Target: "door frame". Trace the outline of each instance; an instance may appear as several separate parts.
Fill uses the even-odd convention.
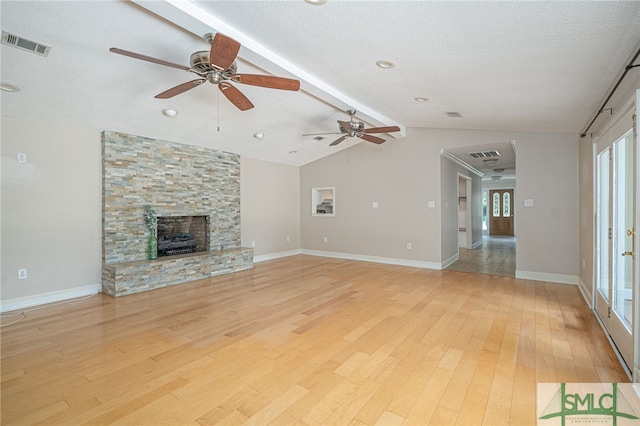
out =
[[[459,211],[460,187],[460,183],[461,179],[465,180],[466,186],[466,209],[467,209],[465,217],[466,240],[466,244],[465,248],[469,249],[473,249],[473,232],[472,225],[473,203],[471,202],[472,188],[472,179],[470,176],[457,172],[457,185],[458,207],[458,213]],[[459,231],[460,225],[459,220],[457,220],[457,228]],[[458,255],[459,253],[459,246],[458,244]],[[459,218],[459,213],[457,217]]]
[[[640,131],[640,125],[638,115],[640,108],[640,90],[636,90],[635,94],[625,104],[619,108],[619,112],[602,128],[599,139],[609,133],[609,150],[613,149],[611,144],[622,135],[611,136],[611,131],[621,119],[633,109],[636,115],[633,127],[635,131],[635,169],[634,173],[635,193],[635,212],[634,223],[636,232],[634,238],[636,255],[634,260],[633,293],[632,343],[633,351],[632,358],[628,365],[624,360],[603,320],[597,312],[598,284],[598,269],[594,267],[592,271],[592,287],[591,308],[607,336],[622,365],[634,382],[640,382],[640,256],[638,252],[640,248],[640,191],[640,142],[638,138]],[[592,163],[593,223],[593,246],[592,259],[597,262],[597,221],[595,216],[597,211],[597,163],[600,150],[592,135]],[[610,194],[610,198],[614,195]]]

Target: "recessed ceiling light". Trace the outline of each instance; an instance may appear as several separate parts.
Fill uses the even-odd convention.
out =
[[[395,65],[392,61],[384,60],[380,60],[376,62],[376,65],[381,68],[387,69],[394,68],[395,66]]]
[[[255,133],[254,132],[253,137],[257,139],[261,139],[265,136],[264,135],[263,133]]]
[[[429,100],[428,98],[424,97],[414,97],[415,101],[420,102],[428,102]]]
[[[172,109],[163,109],[162,112],[165,116],[171,117],[175,117],[178,113],[176,110]]]
[[[16,92],[20,91],[20,88],[14,85],[7,83],[4,82],[0,83],[0,89],[3,91],[12,92]]]
[[[306,3],[313,5],[322,5],[326,3],[328,1],[326,0],[305,0]]]
[[[292,150],[288,152],[290,153],[288,154],[297,154],[298,151],[294,150]]]

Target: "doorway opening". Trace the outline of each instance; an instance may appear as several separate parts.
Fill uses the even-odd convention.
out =
[[[443,234],[443,259],[453,260],[445,269],[510,276],[516,276],[516,207],[515,203],[516,189],[516,158],[515,141],[508,141],[489,144],[445,149],[447,156],[480,178],[474,176],[473,181],[474,185],[473,192],[465,192],[466,183],[459,172],[457,177],[458,199],[458,226],[455,230],[456,245],[458,249],[457,259],[451,255],[451,236]],[[470,233],[466,224],[468,220],[476,226],[475,232]],[[452,175],[443,175],[451,184],[443,184],[445,188],[452,188]],[[470,218],[465,217],[466,213]]]

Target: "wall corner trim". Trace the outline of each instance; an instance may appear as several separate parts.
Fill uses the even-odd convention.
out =
[[[94,284],[57,291],[28,296],[24,297],[0,301],[0,313],[8,312],[50,303],[64,301],[71,301],[70,299],[93,295],[101,292],[102,284],[98,283],[99,284]]]
[[[568,275],[548,273],[538,272],[524,271],[516,270],[515,277],[521,279],[526,279],[530,280],[550,282],[554,283],[567,284],[578,285],[578,276],[574,275]]]

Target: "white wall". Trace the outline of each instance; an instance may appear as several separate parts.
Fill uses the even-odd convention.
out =
[[[441,265],[449,253],[449,249],[443,250],[443,209],[455,208],[456,193],[441,193],[441,171],[440,150],[444,148],[479,145],[516,140],[518,149],[517,166],[518,195],[515,200],[519,210],[517,263],[521,276],[563,282],[577,282],[578,236],[577,168],[578,148],[578,135],[564,134],[425,129],[409,128],[405,139],[392,139],[379,146],[364,143],[301,167],[301,221],[302,249],[410,260],[431,265]],[[336,186],[336,218],[311,217],[309,202],[311,187]],[[521,208],[524,198],[533,198],[536,205],[528,210]],[[372,201],[379,201],[380,209],[371,208]],[[428,201],[436,201],[436,208],[427,208]],[[406,250],[406,242],[412,242],[412,250]],[[328,236],[328,243],[323,242],[323,236]],[[443,207],[445,201],[454,205]]]
[[[388,139],[386,143],[379,145],[365,142],[301,167],[300,183],[302,244],[304,250],[357,255],[425,262],[440,262],[440,190],[439,181],[440,159],[439,150],[432,140],[421,140],[419,135],[405,139]],[[315,187],[335,187],[335,217],[311,216],[311,190]],[[436,208],[426,208],[429,200],[436,202]],[[373,208],[373,202],[378,202],[378,208]],[[407,243],[411,243],[412,248],[407,250]]]
[[[241,162],[241,203],[242,243],[243,247],[251,247],[251,243],[255,240],[254,256],[255,260],[276,257],[280,254],[288,254],[292,251],[298,251],[300,247],[300,188],[299,168],[242,157]]]
[[[516,259],[517,267],[516,277],[535,278],[532,273],[554,274],[550,278],[577,284],[578,266],[578,153],[579,135],[541,135],[517,142],[516,175],[518,189],[515,199],[518,222]],[[533,199],[534,207],[524,207],[524,199]]]
[[[94,130],[37,121],[24,120],[3,116],[2,121],[1,141],[2,149],[2,244],[1,301],[20,299],[61,291],[97,292],[101,282],[101,228],[102,202],[100,133]],[[27,268],[28,279],[17,280],[17,270]],[[17,153],[27,154],[27,164],[17,164]]]

